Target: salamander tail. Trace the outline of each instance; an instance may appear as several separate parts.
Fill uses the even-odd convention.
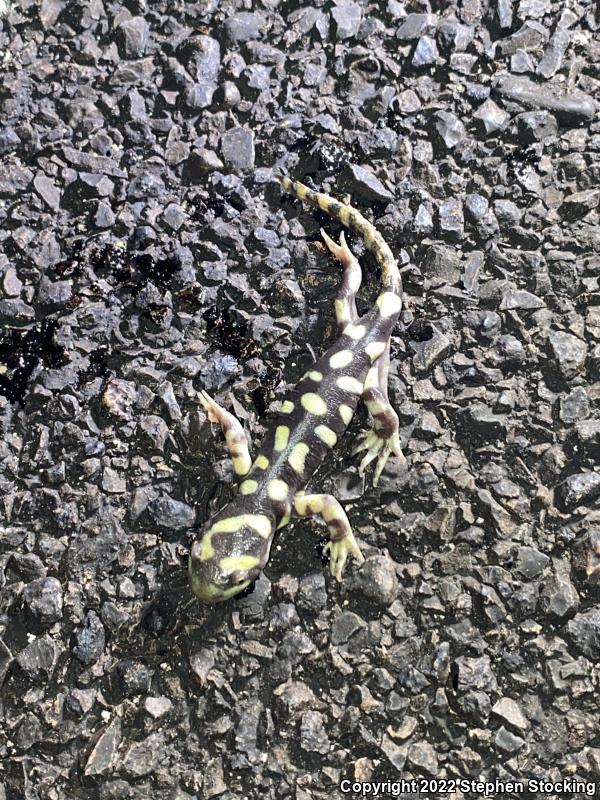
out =
[[[382,271],[382,287],[385,292],[392,292],[402,298],[402,282],[397,263],[389,247],[375,227],[359,211],[349,204],[344,204],[328,195],[311,189],[300,182],[292,180],[286,176],[278,174],[276,176],[286,191],[320,209],[362,237],[367,248],[374,256]]]

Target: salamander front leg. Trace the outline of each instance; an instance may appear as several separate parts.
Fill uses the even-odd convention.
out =
[[[249,443],[246,435],[239,421],[229,412],[223,408],[204,391],[200,391],[199,399],[211,422],[219,424],[224,435],[226,443],[232,459],[234,471],[238,475],[245,475],[249,472],[252,462],[249,450]]]
[[[363,474],[366,468],[373,460],[378,459],[373,476],[373,485],[377,485],[381,474],[390,455],[394,454],[406,465],[406,460],[402,452],[399,437],[399,423],[397,414],[389,402],[387,385],[388,381],[390,341],[388,340],[382,353],[371,367],[367,376],[362,397],[373,420],[373,425],[371,429],[362,433],[353,454],[366,450],[359,467],[359,474]]]
[[[342,265],[344,270],[342,280],[338,289],[338,293],[335,303],[335,312],[340,334],[349,322],[354,322],[358,319],[358,315],[355,301],[362,282],[362,272],[358,261],[349,248],[346,242],[344,232],[340,233],[340,246],[334,241],[321,228],[321,234],[329,250]]]
[[[365,561],[353,533],[346,514],[340,503],[332,495],[322,494],[306,494],[298,493],[294,499],[294,510],[300,516],[310,516],[320,514],[329,528],[330,540],[326,545],[330,558],[330,572],[339,581],[342,575],[348,555],[352,555],[360,564]]]

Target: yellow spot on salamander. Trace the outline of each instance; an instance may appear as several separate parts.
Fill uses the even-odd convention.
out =
[[[208,560],[214,556],[214,549],[212,543],[212,533],[206,532],[199,543],[196,543],[192,549],[192,557],[202,561]]]
[[[327,413],[327,404],[319,395],[310,392],[302,395],[301,400],[301,404],[305,410],[314,415],[322,416]]]
[[[351,323],[344,328],[343,334],[355,340],[359,340],[365,336],[367,331],[365,326],[361,324],[355,324]]]
[[[286,499],[288,495],[289,488],[287,483],[280,479],[272,479],[268,485],[267,492],[270,499],[277,501],[282,501]]]
[[[387,318],[396,314],[401,310],[402,305],[401,298],[396,294],[392,292],[384,292],[378,296],[376,303],[380,311],[382,317]]]
[[[282,405],[281,409],[281,413],[289,414],[290,413],[294,410],[294,403],[288,400],[286,400]]]
[[[272,530],[271,522],[267,516],[259,514],[243,514],[236,516],[223,519],[213,524],[208,533],[208,534],[223,533],[229,533],[237,531],[245,525],[253,529],[263,538],[268,538]]]
[[[338,411],[341,418],[345,425],[349,425],[354,415],[353,409],[344,404],[340,404]]]
[[[291,517],[291,513],[289,512],[285,514],[284,515],[277,526],[277,530],[283,527],[289,523]]]
[[[269,465],[269,459],[261,453],[256,459],[254,463],[255,467],[262,470],[266,470]]]
[[[260,561],[257,557],[249,555],[225,556],[219,561],[219,565],[222,570],[227,573],[239,570],[249,570],[259,565]]]
[[[354,394],[361,395],[363,391],[363,382],[351,376],[342,376],[337,379],[336,384],[342,390]]]
[[[378,341],[374,341],[369,343],[365,348],[365,352],[372,362],[381,356],[385,349],[387,343]]]
[[[251,465],[251,458],[247,452],[239,455],[232,455],[232,459],[235,475],[244,475],[248,473],[250,469]]]
[[[350,318],[350,312],[348,303],[345,299],[337,298],[334,303],[336,319],[339,323],[344,323],[349,322]]]
[[[329,447],[332,448],[334,447],[337,441],[337,436],[333,430],[328,427],[324,425],[320,425],[315,428],[315,433],[317,437]]]
[[[294,500],[295,511],[301,516],[306,516],[321,513],[322,507],[322,495],[315,495],[299,496],[297,495]]]
[[[284,450],[287,445],[289,439],[290,431],[289,427],[284,425],[276,427],[274,446],[275,451],[280,452]]]
[[[316,370],[312,370],[307,373],[307,377],[311,379],[314,382],[321,382],[323,378],[323,374],[320,372]]]
[[[363,389],[364,391],[377,388],[379,384],[378,366],[375,365],[370,368],[366,378]]]
[[[292,468],[297,474],[302,475],[304,471],[306,457],[309,451],[307,443],[299,442],[293,448],[288,458],[288,462]]]
[[[367,408],[369,412],[373,415],[386,411],[387,407],[385,403],[378,399],[374,399],[376,400],[371,400],[367,401]]]
[[[341,350],[331,356],[329,360],[329,364],[332,369],[336,369],[346,367],[351,363],[353,359],[353,355],[352,351],[348,350]]]
[[[345,514],[339,505],[335,502],[327,502],[325,499],[320,512],[324,520],[328,523],[334,520],[344,521]],[[342,514],[339,512],[342,511]]]
[[[238,516],[226,518],[220,520],[213,524],[209,530],[209,533],[234,532],[238,530],[243,526],[246,515],[238,515]]]
[[[258,484],[257,480],[249,479],[245,479],[240,485],[239,490],[240,494],[245,495],[253,494],[257,490]]]

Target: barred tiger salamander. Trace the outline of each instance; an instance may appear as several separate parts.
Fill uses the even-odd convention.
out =
[[[344,269],[334,306],[340,337],[302,378],[283,404],[254,461],[250,457],[250,444],[239,421],[203,391],[199,397],[210,421],[220,423],[238,477],[236,497],[210,520],[190,550],[189,577],[193,593],[204,602],[223,601],[237,594],[253,582],[267,563],[275,532],[289,522],[292,516],[322,515],[329,531],[330,571],[339,581],[349,554],[361,564],[364,559],[342,505],[331,495],[305,492],[306,485],[330,449],[334,447],[350,423],[362,398],[372,418],[372,429],[363,433],[354,452],[366,451],[359,467],[361,473],[376,458],[375,485],[391,453],[403,459],[398,432],[398,417],[389,402],[387,388],[391,334],[402,308],[402,282],[395,258],[380,234],[356,209],[283,176],[281,182],[285,190],[319,208],[361,236],[381,267],[381,290],[373,307],[359,319],[355,301],[362,277],[359,263],[350,251],[342,232],[339,245],[321,230],[326,245]]]

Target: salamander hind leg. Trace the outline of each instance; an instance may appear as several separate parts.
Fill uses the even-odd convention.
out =
[[[339,331],[342,332],[346,325],[357,320],[358,316],[356,305],[356,297],[362,282],[362,272],[358,261],[348,247],[343,230],[340,236],[340,241],[339,245],[321,228],[321,234],[328,248],[334,257],[342,264],[344,272],[335,303],[336,318]]]
[[[362,397],[373,420],[373,424],[371,429],[362,433],[353,452],[355,454],[366,450],[359,467],[359,473],[362,475],[369,464],[377,458],[377,462],[373,477],[373,484],[377,485],[381,474],[391,454],[395,455],[405,464],[406,460],[402,452],[399,435],[399,423],[397,415],[390,403],[387,388],[390,344],[389,339],[382,353],[370,369],[365,382],[365,387]]]
[[[298,493],[294,499],[294,511],[300,516],[321,515],[328,526],[330,539],[325,548],[329,553],[331,574],[339,581],[342,577],[347,558],[350,554],[360,563],[364,562],[364,557],[354,536],[346,514],[339,502],[332,495],[322,494],[306,494]]]
[[[235,475],[245,475],[249,472],[252,462],[249,450],[249,442],[240,422],[229,412],[222,407],[205,391],[200,391],[199,397],[200,402],[207,414],[210,422],[219,423],[232,459]]]

